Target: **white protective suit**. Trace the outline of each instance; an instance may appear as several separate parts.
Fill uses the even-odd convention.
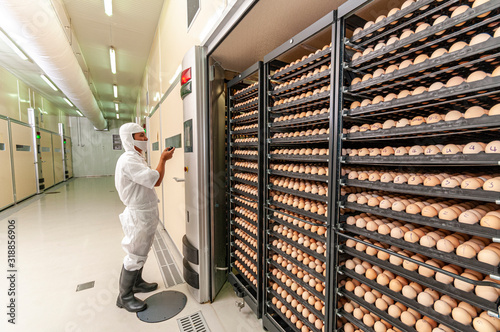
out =
[[[133,271],[141,269],[146,261],[148,254],[153,242],[155,231],[159,221],[158,200],[154,187],[159,178],[160,174],[155,170],[148,167],[144,157],[134,147],[133,133],[143,132],[143,128],[137,124],[133,123],[128,123],[121,126],[119,131],[121,140],[125,151],[120,157],[117,163],[115,173],[115,186],[118,192],[120,198],[126,207],[122,214],[119,217],[123,228],[124,236],[122,243],[122,247],[127,254],[124,259],[123,263],[126,270]]]

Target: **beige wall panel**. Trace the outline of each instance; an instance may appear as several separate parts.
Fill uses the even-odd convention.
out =
[[[19,110],[18,97],[17,78],[4,69],[0,67],[0,114],[15,119],[19,120]]]
[[[65,150],[66,164],[66,168],[68,172],[68,178],[74,177],[73,176],[73,167],[72,158],[73,160],[72,153],[72,143],[71,138],[66,138]]]
[[[54,176],[55,184],[57,184],[63,181],[64,181],[63,157],[62,150],[62,145],[61,138],[59,135],[52,133],[52,141],[54,160]]]
[[[182,253],[182,237],[186,234],[185,219],[185,182],[176,182],[172,177],[184,178],[184,147],[176,149],[173,158],[166,163],[165,174],[163,184],[163,188],[164,226],[173,240],[179,251]],[[183,105],[180,96],[180,84],[179,82],[161,105],[162,119],[162,142],[165,143],[165,139],[183,133]]]
[[[160,113],[158,109],[150,119],[148,131],[147,135],[148,135],[150,159],[150,165],[152,169],[156,169],[159,161],[162,150],[161,138],[160,133]],[[163,220],[163,207],[161,203],[162,199],[162,186],[154,187],[160,201],[159,206],[159,211],[160,219]],[[158,150],[153,151],[153,144],[158,142]]]
[[[159,44],[158,35],[156,35],[153,42],[148,61],[147,74],[148,83],[149,101],[149,112],[158,104],[162,96],[160,82],[160,69],[161,71],[159,48]]]
[[[45,189],[49,188],[55,184],[54,171],[54,160],[52,142],[52,134],[45,131],[41,131],[40,134],[41,138],[40,139],[40,147],[41,161],[42,173],[44,180]]]
[[[28,123],[28,114],[27,109],[31,107],[31,99],[30,90],[29,86],[25,84],[21,81],[18,81],[18,92],[19,100],[20,118],[19,120],[25,123]]]
[[[11,135],[13,150],[13,155],[15,179],[15,184],[16,200],[19,201],[32,195],[36,194],[37,187],[35,170],[32,132],[31,128],[26,126],[11,122]],[[29,147],[29,151],[22,151],[21,146]]]
[[[8,128],[8,124],[7,120],[0,119],[0,181],[1,185],[0,196],[0,209],[5,207],[14,203],[14,197],[12,177],[11,157],[10,152],[10,144]]]
[[[159,30],[161,62],[161,68],[160,79],[162,83],[162,95],[168,90],[171,84],[169,82],[175,73],[178,67],[181,63],[185,53],[192,47],[201,43],[211,30],[216,22],[220,17],[226,6],[226,0],[200,0],[200,11],[195,19],[193,24],[189,30],[187,30],[187,8],[185,2],[181,1],[171,1],[165,2],[159,24]]]

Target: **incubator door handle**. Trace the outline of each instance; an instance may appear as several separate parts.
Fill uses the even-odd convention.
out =
[[[177,182],[185,182],[185,179],[176,177],[173,177],[173,179]]]

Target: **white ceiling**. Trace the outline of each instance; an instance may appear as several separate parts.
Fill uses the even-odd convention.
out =
[[[120,118],[133,119],[137,99],[146,65],[164,0],[113,0],[113,15],[109,18],[104,12],[103,0],[51,0],[58,14],[61,24],[69,31],[70,26],[80,46],[72,44],[76,56],[82,68],[90,83],[94,85],[91,89],[94,93],[105,118],[115,118],[114,98],[112,85],[117,83]],[[62,94],[51,90],[40,78],[41,71],[36,64],[26,61],[22,61],[7,45],[0,40],[0,65],[40,92],[49,100],[62,108],[68,108],[61,98]],[[110,46],[115,47],[117,59],[117,74],[113,75],[110,70],[109,51]],[[68,109],[67,114],[72,116],[77,114],[72,110]]]

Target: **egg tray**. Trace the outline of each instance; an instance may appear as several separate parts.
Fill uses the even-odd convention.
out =
[[[242,100],[249,99],[258,95],[259,85],[258,83],[257,85],[250,89],[251,90],[246,91],[236,94],[230,96],[230,100]]]
[[[376,232],[371,232],[351,225],[343,224],[342,228],[346,231],[385,243],[417,253],[419,253],[430,258],[435,258],[448,263],[454,264],[480,272],[486,275],[493,275],[497,276],[500,275],[500,267],[481,262],[476,259],[463,257],[459,256],[454,253],[447,253],[434,248],[425,247],[415,243],[411,243],[402,239],[397,239],[387,235],[382,235]]]
[[[249,273],[250,274],[255,278],[257,279],[257,278],[256,274],[252,271],[250,270],[250,266],[237,257],[236,254],[232,253],[231,254],[231,259],[232,257],[231,265],[237,269],[248,283],[252,285],[255,289],[256,287],[250,280],[247,276],[245,276],[243,272],[236,267],[236,262],[238,262],[245,266],[245,267]],[[244,252],[241,253],[248,259]],[[251,262],[255,264],[253,260]]]
[[[249,206],[237,201],[233,199],[231,199],[231,203],[232,203],[238,206],[242,207],[247,210],[256,214],[258,214],[258,213],[257,209],[255,209]],[[242,214],[233,209],[231,209],[231,213],[242,218],[244,218],[248,221],[252,223],[254,223],[253,221],[246,219],[246,217]],[[254,226],[257,226],[255,223]]]
[[[253,147],[257,148],[258,146],[258,142],[241,142],[235,143],[237,142],[232,142],[229,144],[233,147]]]
[[[267,273],[267,276],[268,280],[271,280],[275,282],[285,290],[301,304],[305,307],[318,318],[322,320],[323,321],[325,320],[325,316],[313,306],[308,303],[308,301],[306,301],[289,287],[287,286],[276,277],[271,274],[273,273]],[[292,278],[292,280],[294,280],[295,281],[296,280]],[[281,295],[280,298],[282,298]]]
[[[316,329],[316,327],[306,318],[300,313],[289,303],[284,299],[282,298],[280,294],[270,288],[270,287],[266,289],[268,293],[275,297],[282,302],[284,306],[285,306],[302,321],[302,323],[308,327],[313,332],[321,332],[320,330]],[[296,331],[298,331],[295,326],[296,325],[292,324],[290,320],[286,319],[287,324],[293,328],[294,326]],[[276,310],[280,313],[282,312],[276,308]],[[286,315],[282,317],[286,318]],[[305,306],[304,302],[303,305]]]
[[[437,312],[430,307],[427,307],[414,300],[409,299],[400,293],[393,291],[387,287],[385,287],[363,276],[342,267],[341,271],[354,279],[356,279],[366,285],[390,297],[406,306],[415,310],[439,323],[441,323],[456,331],[471,332],[475,332],[475,329],[470,325],[464,325],[456,321],[449,315],[443,315]],[[409,329],[410,328],[399,320],[394,318],[384,311],[380,310],[375,306],[358,297],[354,294],[342,288],[340,291],[353,300],[357,302],[364,302],[363,306],[367,305],[367,309],[378,309],[372,312],[379,313],[384,313],[386,318],[393,318],[389,322],[397,327]],[[400,323],[402,327],[394,324],[394,320]]]
[[[244,253],[244,249],[232,242],[231,243],[231,249],[232,247],[231,258],[235,261],[239,261],[243,264],[247,266],[249,273],[251,273],[256,279],[257,277],[257,276],[254,272],[250,270],[250,266],[246,263],[241,261],[237,256],[235,252],[237,250],[247,259],[256,266],[258,266],[256,261],[252,258],[245,252]]]
[[[299,155],[277,154],[269,154],[268,157],[271,160],[289,161],[308,162],[324,162],[326,163],[330,161],[330,159],[329,155]]]
[[[431,187],[422,185],[394,184],[396,183],[383,183],[379,181],[373,181],[375,182],[357,180],[345,179],[345,185],[349,186],[366,188],[370,189],[379,190],[409,194],[429,196],[437,197],[462,199],[489,202],[495,202],[500,201],[500,192],[488,191],[481,189],[474,189],[476,190],[457,188],[444,188],[440,186],[435,186]],[[500,158],[500,154],[498,154],[498,158]]]
[[[245,160],[258,161],[258,155],[243,155],[231,154],[230,157],[232,159],[241,159]]]
[[[324,134],[320,135],[300,136],[297,137],[287,138],[271,138],[267,140],[270,145],[296,144],[319,143],[324,143],[329,141],[329,134]]]
[[[357,303],[376,315],[380,318],[385,320],[393,326],[398,328],[402,331],[413,332],[417,332],[414,328],[403,323],[402,321],[391,316],[386,312],[379,309],[374,305],[369,303],[363,299],[358,297],[353,293],[346,290],[345,290],[344,286],[338,290],[338,295],[345,297]],[[466,330],[454,330],[457,331],[464,331]]]
[[[259,129],[257,128],[253,128],[249,129],[241,130],[234,131],[234,130],[229,134],[234,135],[257,135],[259,131]]]
[[[253,173],[257,174],[258,173],[258,169],[249,168],[238,166],[230,165],[231,170],[236,171],[240,171],[244,172]]]
[[[271,129],[284,127],[289,128],[294,128],[319,123],[328,123],[330,118],[330,113],[324,113],[312,116],[295,119],[283,121],[275,122],[269,122],[269,126]]]
[[[276,268],[284,274],[288,276],[290,278],[296,283],[318,298],[325,303],[325,297],[322,293],[317,291],[314,287],[312,287],[307,283],[306,283],[301,279],[276,262],[271,259],[267,259],[268,267],[271,268]],[[273,274],[271,273],[267,273],[271,275]]]
[[[342,135],[343,140],[352,141],[357,140],[361,140],[365,141],[369,139],[392,138],[400,138],[400,136],[409,135],[429,134],[436,135],[436,133],[449,134],[454,131],[473,129],[480,129],[492,127],[500,127],[500,115],[494,115],[492,116],[484,115],[480,117],[467,119],[463,118],[458,120],[445,122],[444,120],[437,123],[429,124],[423,124],[415,126],[408,126],[399,128],[381,129],[374,131],[357,132]]]
[[[331,70],[329,69],[323,71],[309,77],[283,87],[278,89],[269,91],[269,95],[274,96],[283,96],[296,93],[305,89],[303,88],[309,89],[315,86],[321,85],[324,83],[329,83],[330,79]],[[298,88],[297,91],[293,89]],[[311,82],[313,84],[307,84]]]
[[[364,90],[374,87],[378,90],[387,87],[377,87],[375,86],[387,83],[391,84],[404,82],[405,80],[419,78],[414,76],[422,72],[427,76],[430,71],[437,69],[441,71],[451,67],[458,68],[471,62],[482,62],[486,59],[482,58],[488,56],[490,59],[498,56],[499,40],[493,37],[486,41],[472,46],[466,46],[461,50],[450,53],[446,53],[434,59],[428,59],[421,63],[417,64],[413,64],[403,69],[397,70],[388,74],[383,74],[376,78],[371,78],[364,82],[360,82],[347,88],[350,93],[357,92],[370,93]],[[396,81],[398,79],[402,80]]]
[[[231,214],[232,214],[235,216],[239,217],[249,223],[253,226],[257,228],[258,228],[258,224],[254,221],[251,220],[242,214],[238,212],[235,210],[231,210]],[[254,235],[250,233],[248,233],[248,231],[240,226],[233,220],[231,220],[231,224],[238,228],[239,228],[246,232],[247,234],[256,239],[256,235]]]
[[[297,75],[301,74],[306,71],[308,71],[317,66],[322,64],[326,60],[331,58],[332,47],[328,47],[326,50],[322,50],[308,58],[288,68],[268,77],[270,80],[274,80],[285,81]],[[322,59],[320,58],[324,57],[327,59]]]
[[[231,124],[237,124],[258,121],[259,114],[257,113],[246,116],[236,119],[232,118],[230,121]]]
[[[259,185],[258,184],[257,182],[254,182],[242,179],[235,177],[230,177],[231,181],[234,181],[250,185],[255,186]]]
[[[425,14],[441,2],[433,0],[420,0],[413,3],[407,7],[396,12],[395,14],[385,18],[379,22],[364,30],[347,40],[346,44],[350,46],[358,46],[358,47],[370,42],[373,39],[381,38],[382,33],[385,35],[387,31],[392,32],[393,29],[390,30],[376,31],[382,28],[387,28],[392,22],[396,22],[398,27],[402,27],[406,26],[408,21],[414,21],[420,19],[420,16],[404,17],[407,15],[415,12],[420,8],[427,5],[430,7],[425,10]],[[456,2],[455,0],[450,3]]]
[[[303,93],[312,92],[317,89],[320,89],[330,84],[330,75],[321,79],[301,85],[297,82],[300,86],[296,88],[298,89],[283,92],[278,95],[273,94],[270,92],[271,97],[272,95],[272,100],[278,100],[286,98],[294,97],[295,96],[299,96]]]
[[[257,209],[255,209],[247,205],[242,202],[236,200],[235,198],[239,198],[242,199],[247,202],[252,203],[256,203],[258,202],[247,199],[243,197],[237,196],[232,194],[230,195],[234,198],[232,200],[231,198],[231,203],[235,204],[244,208],[248,210],[257,214]]]
[[[328,195],[321,195],[309,193],[302,191],[290,189],[270,184],[268,187],[269,190],[273,190],[278,191],[284,193],[291,194],[296,196],[326,203],[328,203],[329,200]]]
[[[256,110],[258,105],[259,103],[259,99],[258,99],[253,102],[241,106],[235,107],[230,107],[230,111],[233,112],[247,111],[252,110]]]
[[[384,209],[356,203],[346,202],[340,207],[367,213],[371,213],[379,216],[396,219],[402,221],[448,230],[456,232],[465,233],[470,235],[483,237],[491,239],[494,238],[500,238],[500,230],[481,226],[478,224],[469,224],[461,223],[456,220],[450,221],[443,220],[436,217],[426,217],[419,214],[409,214],[403,211],[400,212],[389,209]]]
[[[300,217],[309,217],[304,214],[304,211],[298,213],[299,217],[294,216],[289,213],[289,211],[283,210],[278,210],[274,209],[275,207],[271,205],[271,207],[266,206],[265,208],[269,213],[272,212],[276,212],[287,216],[298,220],[311,225],[322,226],[329,228],[331,226],[326,224],[326,222],[319,220],[317,220],[316,217],[311,218],[318,222],[322,222],[324,223],[320,224],[308,221]],[[273,219],[274,217],[269,216],[268,219]],[[308,231],[305,230],[301,232],[305,233],[304,234]]]
[[[231,236],[241,241],[246,245],[252,250],[255,252],[257,252],[257,248],[256,248],[251,244],[233,231],[230,232]],[[231,226],[232,225],[243,231],[248,235],[254,238],[254,240],[256,240],[255,235],[248,233],[246,229],[242,228],[237,224],[233,222],[231,222]],[[231,244],[233,243],[232,241]]]
[[[306,235],[320,242],[324,243],[328,242],[326,236],[320,235],[311,231],[307,230],[303,228],[283,220],[283,219],[276,217],[272,217],[270,216],[267,218],[271,221],[287,227],[302,234]],[[292,217],[295,219],[300,220],[300,218]],[[315,224],[315,225],[320,226],[322,225],[319,225]],[[312,224],[310,223],[308,222],[308,224]],[[325,226],[327,225],[323,225],[321,226]]]
[[[330,84],[330,75],[315,79],[316,80],[309,81],[303,83],[299,81],[293,84],[296,85],[294,91],[288,86],[278,93],[274,93],[274,91],[269,91],[269,95],[273,96],[272,100],[278,100],[284,98],[289,98],[295,96],[299,96],[303,93],[311,92],[316,89],[320,89]],[[319,75],[319,73],[315,75],[313,76]],[[314,76],[308,77],[310,78]],[[306,81],[306,79],[302,80]]]
[[[468,62],[462,62],[458,64],[450,65],[438,70],[434,71],[427,70],[419,76],[410,77],[405,80],[399,80],[359,92],[344,91],[346,95],[358,96],[358,94],[364,98],[372,99],[379,95],[383,96],[392,93],[398,94],[402,91],[407,90],[412,91],[418,87],[422,86],[429,87],[434,83],[439,82],[446,85],[449,80],[454,77],[462,77],[465,79],[479,68],[481,68],[484,72],[489,73],[493,72],[495,69],[495,65],[500,64],[500,53],[494,53],[496,54],[481,58],[476,58]]]
[[[345,318],[360,329],[365,332],[376,332],[371,328],[366,325],[362,322],[355,318],[352,314],[348,313],[342,308],[341,308],[337,310],[337,315]]]
[[[372,264],[390,271],[408,280],[416,282],[424,286],[435,290],[443,294],[449,295],[460,301],[464,301],[479,308],[487,311],[498,312],[498,308],[500,305],[500,301],[495,302],[489,301],[478,296],[471,292],[466,292],[456,288],[450,284],[444,284],[435,280],[434,278],[430,278],[424,277],[417,272],[404,269],[400,266],[396,266],[387,261],[380,260],[375,256],[371,256],[363,252],[361,252],[343,245],[341,249],[352,256],[357,257]]]
[[[272,311],[267,313],[267,317],[263,317],[263,326],[267,331],[276,332],[301,332],[301,330],[296,327],[295,324],[291,323],[290,319],[286,318],[285,314],[283,314],[271,301],[267,301],[266,306]],[[291,311],[300,319],[298,320],[307,321],[307,324],[304,324],[304,326],[309,326],[309,323],[300,313],[298,317],[296,309]],[[269,326],[265,320],[271,320],[272,326]],[[315,329],[309,331],[313,332],[320,332],[319,330]],[[291,306],[287,303],[288,304],[287,309]],[[271,292],[270,294],[274,296]],[[279,325],[279,328],[276,326]]]
[[[344,110],[343,114],[349,116],[354,116],[368,113],[379,112],[384,112],[391,109],[398,110],[402,108],[429,107],[434,105],[431,102],[435,100],[440,103],[452,100],[458,97],[462,100],[470,99],[475,97],[479,97],[498,92],[500,85],[500,77],[488,77],[482,80],[470,83],[465,82],[457,86],[451,87],[444,87],[438,90],[430,92],[424,92],[415,96],[410,96],[399,99],[394,99],[388,102],[381,102],[377,104],[354,108],[349,110]]]
[[[323,263],[326,263],[326,256],[322,255],[311,249],[292,240],[287,237],[282,235],[277,232],[271,230],[267,230],[268,235],[277,239],[279,239],[291,245],[305,253],[319,260]],[[271,242],[271,239],[268,241]]]
[[[279,256],[281,256],[285,258],[294,264],[301,269],[307,272],[311,275],[318,279],[322,282],[325,283],[325,278],[326,277],[305,265],[301,262],[282,251],[276,247],[271,245],[272,244],[267,244],[267,246],[268,250],[272,250],[273,251]]]
[[[270,200],[269,203],[270,205],[274,205],[276,206],[295,213],[306,216],[319,221],[324,222],[326,223],[328,218],[325,216],[314,213],[288,205],[272,200]]]
[[[325,91],[312,96],[306,97],[287,103],[275,106],[268,107],[268,111],[273,112],[284,111],[288,112],[293,110],[297,110],[311,107],[325,103],[329,103],[329,99],[331,91]]]
[[[238,278],[240,283],[243,286],[240,288],[246,289],[251,294],[254,299],[256,298],[257,288],[244,274],[236,265],[234,262],[231,262],[231,267],[235,268],[238,272],[238,275],[234,275],[234,277]],[[249,285],[251,288],[250,290],[248,287]],[[239,263],[243,264],[245,263],[241,262]],[[252,273],[254,272],[250,271],[248,271]]]
[[[254,201],[258,201],[258,196],[256,195],[250,194],[238,189],[234,188],[230,188],[230,191],[233,193],[243,195],[250,198],[256,200]]]
[[[377,51],[374,51],[353,61],[348,64],[349,67],[358,67],[364,63],[364,69],[378,59],[382,57],[382,61],[387,61],[414,51],[446,40],[452,37],[457,36],[474,29],[486,23],[489,23],[488,18],[480,18],[476,16],[489,12],[492,12],[491,16],[498,14],[498,7],[500,7],[500,1],[496,0],[490,0],[489,2],[475,8],[471,8],[462,14],[458,15],[453,18],[449,18],[439,24],[433,25],[433,20],[429,17],[421,21],[430,24],[431,26],[420,32],[398,41]],[[389,52],[396,51],[403,47],[411,47],[410,51],[404,52],[396,52],[396,56],[391,57]],[[456,25],[466,21],[466,25],[458,27]],[[441,6],[446,8],[451,2],[447,2]],[[445,34],[439,35],[434,34],[446,30]],[[439,11],[439,8],[434,9]],[[424,41],[419,41],[425,39]]]
[[[328,176],[324,175],[309,174],[294,172],[289,172],[267,169],[268,174],[284,176],[291,178],[294,178],[308,180],[326,182],[328,182]]]
[[[400,156],[366,156],[362,157],[356,156],[341,156],[341,163],[352,164],[359,164],[364,165],[368,164],[379,165],[379,164],[386,165],[398,164],[413,165],[458,165],[456,166],[466,165],[498,166],[500,161],[500,154],[487,154],[483,152],[476,154],[468,154],[444,155],[440,154],[428,156],[422,155],[408,156],[410,155]],[[485,197],[491,199],[491,193]]]

